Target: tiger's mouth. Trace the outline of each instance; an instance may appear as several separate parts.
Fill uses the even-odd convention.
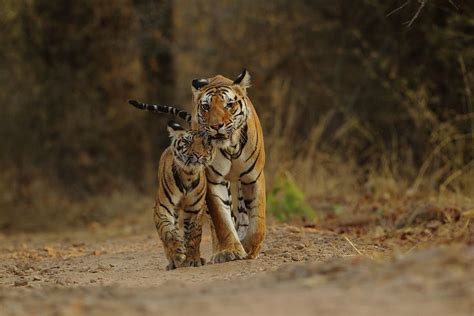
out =
[[[229,136],[225,134],[220,133],[216,133],[218,134],[212,135],[209,137],[213,140],[225,140],[229,139]]]

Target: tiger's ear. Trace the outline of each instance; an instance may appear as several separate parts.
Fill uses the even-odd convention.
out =
[[[185,133],[185,131],[183,127],[179,124],[176,122],[171,120],[171,121],[168,122],[168,127],[167,127],[169,134],[170,138],[175,139],[179,137]]]
[[[192,89],[193,95],[196,94],[199,89],[209,84],[209,81],[206,79],[195,79],[193,80],[192,81]]]
[[[245,69],[244,69],[233,82],[234,85],[239,85],[244,91],[251,86],[251,80],[249,72]]]

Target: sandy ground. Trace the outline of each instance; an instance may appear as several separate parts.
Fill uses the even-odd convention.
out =
[[[108,227],[92,226],[85,230],[58,234],[0,235],[0,315],[110,315],[240,315],[250,313],[254,315],[462,315],[474,315],[474,245],[470,242],[460,242],[419,248],[420,241],[395,243],[391,238],[368,238],[355,234],[343,234],[329,230],[281,225],[270,225],[264,249],[258,259],[210,265],[198,268],[183,268],[172,271],[165,271],[166,263],[161,245],[150,225],[120,224]],[[202,246],[204,256],[210,258],[210,238],[206,233]]]

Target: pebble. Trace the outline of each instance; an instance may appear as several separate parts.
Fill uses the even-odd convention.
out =
[[[301,231],[301,229],[297,227],[294,226],[290,226],[288,229],[289,232],[296,233],[300,233]]]
[[[294,255],[290,258],[294,261],[301,261],[302,259],[300,256]]]
[[[14,282],[14,286],[24,286],[28,285],[28,281],[26,280],[17,280]]]
[[[274,255],[280,252],[280,250],[276,248],[271,248],[273,249],[269,249],[265,251],[265,255]]]
[[[297,244],[293,246],[295,247],[294,248],[298,250],[301,250],[307,247],[303,244]]]

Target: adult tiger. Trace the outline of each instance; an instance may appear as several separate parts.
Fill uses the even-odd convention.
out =
[[[266,229],[265,216],[266,210],[264,166],[265,161],[264,143],[262,129],[256,111],[247,94],[247,90],[250,86],[250,75],[245,69],[234,81],[220,75],[206,79],[196,79],[192,81],[193,99],[193,109],[191,123],[193,129],[203,130],[207,132],[211,139],[211,143],[218,148],[215,158],[206,170],[208,185],[206,199],[207,205],[214,224],[218,243],[214,249],[213,262],[222,262],[245,258],[254,258],[258,256],[265,234]],[[234,227],[231,214],[231,204],[230,182],[236,182],[239,194],[237,227]]]
[[[208,184],[206,200],[215,229],[213,233],[213,242],[214,254],[211,262],[222,262],[246,258],[255,258],[258,254],[265,235],[266,224],[265,219],[265,181],[264,172],[265,156],[262,129],[255,109],[247,95],[247,90],[250,86],[250,74],[245,70],[233,81],[220,75],[207,79],[196,79],[192,81],[193,99],[193,111],[192,115],[173,107],[167,106],[146,104],[130,99],[130,104],[140,109],[160,113],[169,113],[191,122],[193,129],[206,131],[210,136],[212,144],[219,149],[212,163],[206,170]],[[235,226],[232,217],[232,202],[230,186],[230,182],[236,182],[238,191],[238,214]]]

